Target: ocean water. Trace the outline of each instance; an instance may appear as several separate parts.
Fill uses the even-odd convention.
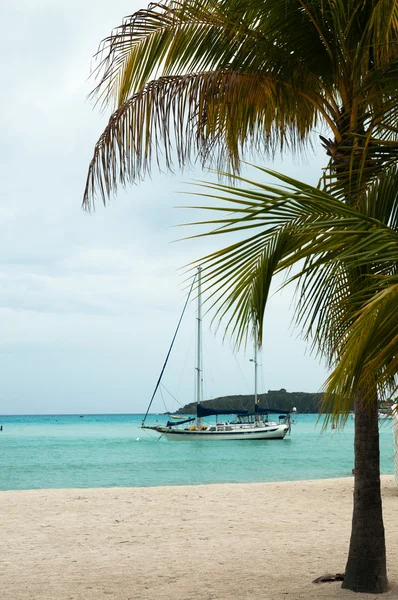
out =
[[[354,421],[350,418],[342,430],[329,430],[322,433],[316,415],[300,415],[291,435],[283,440],[255,441],[169,442],[155,433],[140,430],[142,415],[51,415],[47,416],[0,416],[3,429],[0,433],[0,490],[53,488],[122,487],[179,485],[194,484],[299,480],[350,476],[353,466],[353,437]],[[391,420],[380,424],[381,474],[392,474],[394,449]],[[148,421],[164,423],[165,417],[161,415],[150,415]]]

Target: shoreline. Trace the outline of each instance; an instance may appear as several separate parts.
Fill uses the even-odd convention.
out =
[[[118,485],[112,486],[90,487],[57,487],[53,488],[49,487],[37,488],[7,489],[0,489],[0,495],[8,493],[47,492],[73,491],[77,493],[87,491],[118,490],[137,490],[160,489],[167,488],[171,489],[219,486],[255,486],[289,484],[328,482],[338,481],[353,482],[353,476],[351,473],[344,476],[324,478],[304,479],[295,479],[271,481],[235,482],[204,483],[180,484],[165,484],[141,486],[122,486]],[[390,478],[394,479],[394,473],[380,475],[381,480],[384,478]]]
[[[1,491],[0,508],[3,517],[1,540],[2,599],[11,600],[71,600],[127,599],[220,600],[252,600],[257,597],[280,599],[354,598],[358,600],[375,597],[368,594],[356,594],[341,589],[340,582],[313,584],[315,577],[344,571],[351,528],[353,477],[344,478],[254,483],[207,484],[132,488],[86,488]],[[390,589],[383,597],[398,597],[398,566],[394,560],[398,552],[398,489],[392,476],[381,476]]]
[[[190,488],[220,486],[255,486],[288,484],[309,483],[341,481],[349,482],[354,481],[352,473],[345,476],[324,478],[289,480],[267,481],[237,482],[202,483],[165,485],[161,484],[157,485],[139,486],[121,486],[117,485],[113,486],[89,487],[78,487],[34,488],[10,489],[0,490],[0,494],[12,493],[43,492],[51,492],[72,491],[76,492],[91,491],[114,490],[129,490],[133,491],[137,490],[160,489],[167,488],[171,489],[180,488]],[[382,474],[379,478],[394,478],[394,473],[389,474]]]

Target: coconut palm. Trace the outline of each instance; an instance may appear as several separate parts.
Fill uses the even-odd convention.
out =
[[[175,160],[181,168],[193,159],[238,173],[242,156],[251,151],[271,155],[279,150],[301,150],[312,142],[315,128],[323,128],[322,142],[331,163],[326,185],[335,184],[341,203],[356,209],[373,179],[391,160],[388,116],[394,111],[397,80],[398,0],[252,0],[167,0],[161,4],[153,4],[127,18],[100,47],[97,73],[99,80],[93,94],[104,108],[111,105],[114,111],[105,130],[97,142],[89,169],[83,204],[90,209],[97,193],[105,203],[119,185],[143,178],[158,161],[172,169]],[[360,295],[368,279],[370,266],[344,268],[337,263],[324,263],[321,273],[324,304],[345,285],[353,299]],[[352,547],[344,585],[355,590],[382,591],[386,588],[385,559],[374,567],[374,583],[364,576],[368,559]],[[355,393],[356,439],[361,440],[371,425],[377,428],[375,415],[369,413],[365,400],[371,393],[359,386]],[[341,334],[331,332],[315,317],[310,317],[308,331],[322,350],[335,348]],[[371,464],[372,477],[371,492],[375,506],[381,506],[377,467],[375,459]],[[313,289],[317,280],[308,275],[302,315],[312,307]],[[355,506],[364,501],[358,495],[366,475],[359,467],[356,471]],[[291,243],[290,236],[282,234],[274,252],[281,252],[281,245]],[[384,541],[380,507],[378,539]],[[375,383],[370,386],[373,396],[372,407],[377,403]],[[360,531],[353,528],[353,538],[360,539]],[[335,307],[336,320],[340,309]]]
[[[250,232],[249,236],[202,259],[204,283],[210,294],[209,299],[217,309],[216,318],[228,318],[228,324],[239,344],[245,341],[255,317],[261,344],[264,313],[273,276],[299,265],[299,269],[284,285],[299,280],[297,315],[318,350],[328,361],[333,370],[326,384],[323,408],[326,413],[325,424],[346,419],[355,400],[356,420],[360,420],[361,426],[355,433],[355,478],[354,509],[350,550],[343,586],[358,591],[385,591],[387,582],[384,532],[380,492],[379,459],[378,398],[389,398],[397,389],[395,378],[398,371],[398,320],[396,316],[398,293],[398,215],[397,207],[398,170],[393,166],[368,185],[360,207],[350,207],[339,197],[274,173],[285,184],[283,188],[241,180],[250,189],[206,184],[206,195],[224,200],[224,205],[212,206],[212,211],[219,211],[221,216],[206,223],[216,227],[205,235],[235,234],[239,231]]]

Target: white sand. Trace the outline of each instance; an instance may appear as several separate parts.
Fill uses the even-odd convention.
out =
[[[312,580],[320,575],[344,571],[348,548],[352,509],[352,479],[273,483],[146,488],[126,488],[0,492],[1,537],[0,544],[0,599],[5,600],[103,600],[156,599],[190,600],[331,599],[360,599],[376,597],[342,590],[340,582],[313,584]],[[392,477],[383,477],[383,502],[386,533],[390,591],[382,597],[398,598],[398,489]]]

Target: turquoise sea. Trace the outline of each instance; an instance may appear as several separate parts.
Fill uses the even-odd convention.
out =
[[[140,428],[143,415],[50,415],[46,416],[0,416],[3,429],[0,433],[0,490],[51,488],[73,488],[127,486],[155,486],[239,482],[259,482],[327,478],[350,476],[353,465],[353,420],[349,419],[343,430],[329,430],[322,433],[316,415],[300,415],[291,435],[283,440],[255,441],[170,442]],[[381,443],[381,473],[393,474],[393,438],[391,421],[380,425]],[[149,421],[164,423],[165,417],[161,415],[149,415]]]

